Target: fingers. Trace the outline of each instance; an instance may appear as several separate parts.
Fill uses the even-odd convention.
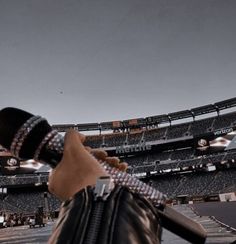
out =
[[[120,159],[116,157],[106,157],[105,161],[111,166],[116,168],[122,171],[126,171],[128,167],[128,164],[124,162],[120,162]]]
[[[123,162],[119,164],[119,170],[124,171],[126,171],[128,167],[128,164],[125,162]]]
[[[118,169],[122,171],[126,171],[128,167],[128,164],[124,162],[120,162],[120,159],[117,157],[108,157],[108,153],[105,150],[101,149],[93,149],[89,147],[86,147],[86,150],[90,153],[98,160],[101,162],[102,162],[106,161],[109,165]]]
[[[90,152],[97,160],[101,161],[105,161],[108,155],[107,152],[101,149],[91,149]]]
[[[66,133],[65,137],[64,146],[64,151],[63,158],[67,159],[62,161],[68,161],[68,158],[71,156],[71,153],[75,152],[78,157],[84,155],[84,151],[88,152],[92,155],[99,161],[105,161],[110,165],[122,171],[126,170],[128,166],[126,162],[120,162],[120,159],[117,157],[108,157],[108,155],[106,151],[102,149],[93,149],[89,147],[86,147],[82,144],[85,140],[85,136],[77,131],[71,129]]]
[[[114,167],[118,167],[119,163],[120,163],[120,159],[117,157],[106,157],[106,160],[105,161],[110,165]]]

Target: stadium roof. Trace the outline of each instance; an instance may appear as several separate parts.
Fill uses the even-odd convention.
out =
[[[151,116],[144,118],[136,118],[120,121],[111,121],[98,123],[94,123],[76,124],[53,125],[53,128],[58,130],[60,132],[64,132],[70,128],[76,128],[80,131],[105,130],[113,130],[119,128],[124,129],[129,128],[144,127],[148,125],[154,125],[164,123],[170,123],[171,121],[194,117],[210,113],[215,112],[219,113],[219,111],[233,107],[236,107],[236,97],[229,99],[212,104],[196,107],[188,110],[184,110],[161,115]]]
[[[196,116],[208,113],[215,112],[217,111],[217,109],[215,105],[209,104],[210,105],[206,105],[204,106],[198,107],[191,109],[192,112],[194,116]]]
[[[176,120],[181,119],[188,118],[193,116],[193,113],[189,110],[185,110],[181,111],[172,113],[170,113],[168,115],[171,121],[172,120]]]
[[[229,108],[236,106],[236,97],[234,98],[233,98],[219,102],[215,103],[214,105],[218,107],[219,110],[221,110]]]

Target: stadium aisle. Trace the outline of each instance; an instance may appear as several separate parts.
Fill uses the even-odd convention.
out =
[[[177,205],[173,207],[178,211],[194,220],[202,225],[204,229],[205,229],[207,233],[207,237],[206,244],[228,244],[233,243],[236,239],[236,234],[235,234],[228,230],[224,227],[221,226],[210,218],[209,216],[199,216],[192,210],[191,205]]]

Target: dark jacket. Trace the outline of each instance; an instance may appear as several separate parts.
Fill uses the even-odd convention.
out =
[[[81,244],[160,244],[161,230],[160,220],[156,209],[145,199],[136,194],[132,193],[124,187],[116,186],[106,200],[99,198],[97,199],[94,194],[93,188],[89,187],[80,191],[71,199],[63,203],[57,223],[50,238],[49,243],[66,244],[76,243]]]

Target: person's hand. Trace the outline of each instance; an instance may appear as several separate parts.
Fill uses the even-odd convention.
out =
[[[85,136],[79,133],[74,130],[71,130],[66,133],[65,137],[63,157],[61,161],[52,171],[49,177],[49,191],[55,195],[63,201],[71,197],[76,193],[89,185],[95,185],[98,177],[108,175],[99,162],[95,157],[99,158],[101,160],[106,159],[107,155],[105,151],[99,152],[97,151],[93,157],[91,153],[92,149],[84,148],[83,141],[85,140]]]
[[[104,162],[104,161],[109,164],[109,165],[118,169],[121,171],[126,171],[128,167],[128,164],[125,162],[121,162],[119,158],[117,157],[108,157],[108,155],[106,151],[102,149],[91,149],[90,147],[86,147],[86,150],[92,154],[99,162]]]

